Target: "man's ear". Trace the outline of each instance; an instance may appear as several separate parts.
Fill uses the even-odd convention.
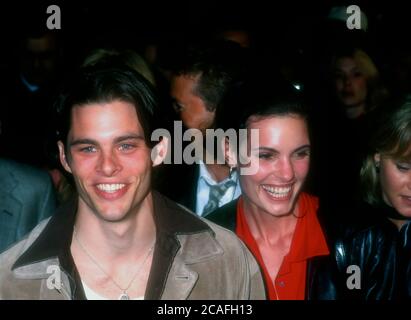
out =
[[[222,148],[224,151],[225,160],[226,164],[230,167],[236,167],[237,165],[237,161],[236,146],[232,145],[227,137],[226,137],[221,141],[222,145]]]
[[[72,173],[71,169],[67,161],[64,145],[61,140],[57,142],[59,150],[59,155],[60,161],[62,165],[67,172]]]
[[[153,148],[151,154],[152,163],[153,167],[157,166],[163,162],[167,155],[168,149],[169,138],[165,136],[162,136],[162,138]]]

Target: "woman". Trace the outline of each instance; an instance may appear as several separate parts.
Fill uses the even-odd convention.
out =
[[[322,169],[328,170],[325,175],[335,177],[340,182],[332,189],[325,189],[323,193],[331,206],[338,203],[337,209],[341,206],[340,195],[344,193],[346,200],[343,205],[350,207],[353,201],[357,201],[359,173],[365,154],[366,146],[369,139],[370,128],[372,124],[370,119],[373,112],[377,110],[387,94],[386,90],[382,87],[377,67],[366,52],[357,48],[350,48],[336,53],[332,59],[330,73],[331,90],[333,98],[327,107],[327,119],[320,124],[325,131],[319,136],[329,157],[321,160],[325,162]],[[336,173],[335,167],[340,168]]]
[[[342,231],[335,226],[346,225],[341,223],[334,224],[326,216],[319,218],[317,214],[319,203],[316,197],[303,191],[307,176],[309,172],[311,144],[307,122],[307,116],[299,100],[294,97],[281,99],[272,98],[269,91],[248,92],[244,89],[233,105],[237,107],[243,106],[245,111],[241,121],[241,128],[247,129],[248,135],[246,141],[240,142],[240,150],[238,154],[228,147],[227,155],[228,163],[239,171],[242,196],[237,200],[218,209],[206,217],[234,231],[246,244],[255,256],[261,267],[265,278],[269,298],[277,300],[330,299],[353,297],[373,299],[380,299],[386,297],[387,284],[379,282],[381,261],[374,259],[375,256],[386,257],[387,253],[378,246],[382,242],[374,241],[381,231],[377,227],[359,224],[355,227],[345,226]],[[357,265],[362,273],[367,272],[367,279],[358,284],[361,289],[352,291],[347,274],[351,265]],[[254,129],[259,138],[257,144],[250,139]],[[250,166],[257,169],[243,173]],[[373,239],[371,244],[366,242]]]
[[[361,170],[361,180],[364,192],[364,198],[368,205],[368,213],[375,215],[380,215],[388,219],[396,228],[395,234],[400,256],[398,264],[400,273],[398,284],[406,286],[399,289],[399,295],[411,297],[411,199],[411,102],[405,102],[398,107],[382,113],[370,142],[370,148]]]
[[[331,73],[333,77],[333,86],[337,101],[346,117],[352,120],[358,119],[366,114],[376,108],[387,93],[385,89],[381,86],[378,69],[372,60],[366,52],[358,48],[354,48],[344,52],[340,52],[333,57],[331,65]]]

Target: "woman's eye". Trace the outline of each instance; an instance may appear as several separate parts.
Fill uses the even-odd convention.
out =
[[[399,171],[401,171],[405,172],[411,169],[411,164],[396,163],[396,166]]]
[[[308,150],[303,150],[305,151],[300,151],[296,153],[295,154],[295,158],[299,159],[303,159],[309,156],[310,155],[310,151]]]
[[[258,158],[263,159],[271,159],[273,155],[269,153],[259,153],[258,156]]]

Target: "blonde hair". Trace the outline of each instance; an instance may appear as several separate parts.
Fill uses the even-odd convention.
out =
[[[374,109],[380,105],[383,100],[388,96],[388,92],[385,87],[381,84],[379,72],[375,64],[369,55],[363,50],[358,48],[355,48],[350,50],[336,54],[332,59],[331,64],[331,73],[333,76],[335,71],[336,65],[338,60],[345,57],[352,58],[356,63],[359,69],[361,70],[365,77],[367,82],[367,90],[366,113]]]
[[[364,200],[373,205],[377,205],[382,202],[381,195],[381,187],[378,172],[374,160],[374,155],[379,152],[382,156],[391,158],[402,161],[402,160],[409,161],[411,158],[411,102],[407,101],[394,109],[388,109],[386,113],[381,113],[379,120],[375,126],[375,131],[370,141],[370,146],[366,158],[363,163],[360,174]]]
[[[109,49],[99,48],[93,50],[84,60],[82,67],[95,66],[100,64],[104,65],[110,63],[115,64],[115,63],[124,65],[136,71],[149,81],[152,85],[156,85],[154,76],[149,66],[143,58],[138,54],[132,50],[123,50]]]

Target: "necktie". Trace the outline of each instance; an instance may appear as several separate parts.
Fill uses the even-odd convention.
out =
[[[220,200],[224,195],[228,189],[236,184],[233,180],[227,180],[226,182],[219,184],[214,185],[210,185],[209,199],[203,210],[202,215],[203,216],[210,212],[211,212],[218,208],[218,205]]]

